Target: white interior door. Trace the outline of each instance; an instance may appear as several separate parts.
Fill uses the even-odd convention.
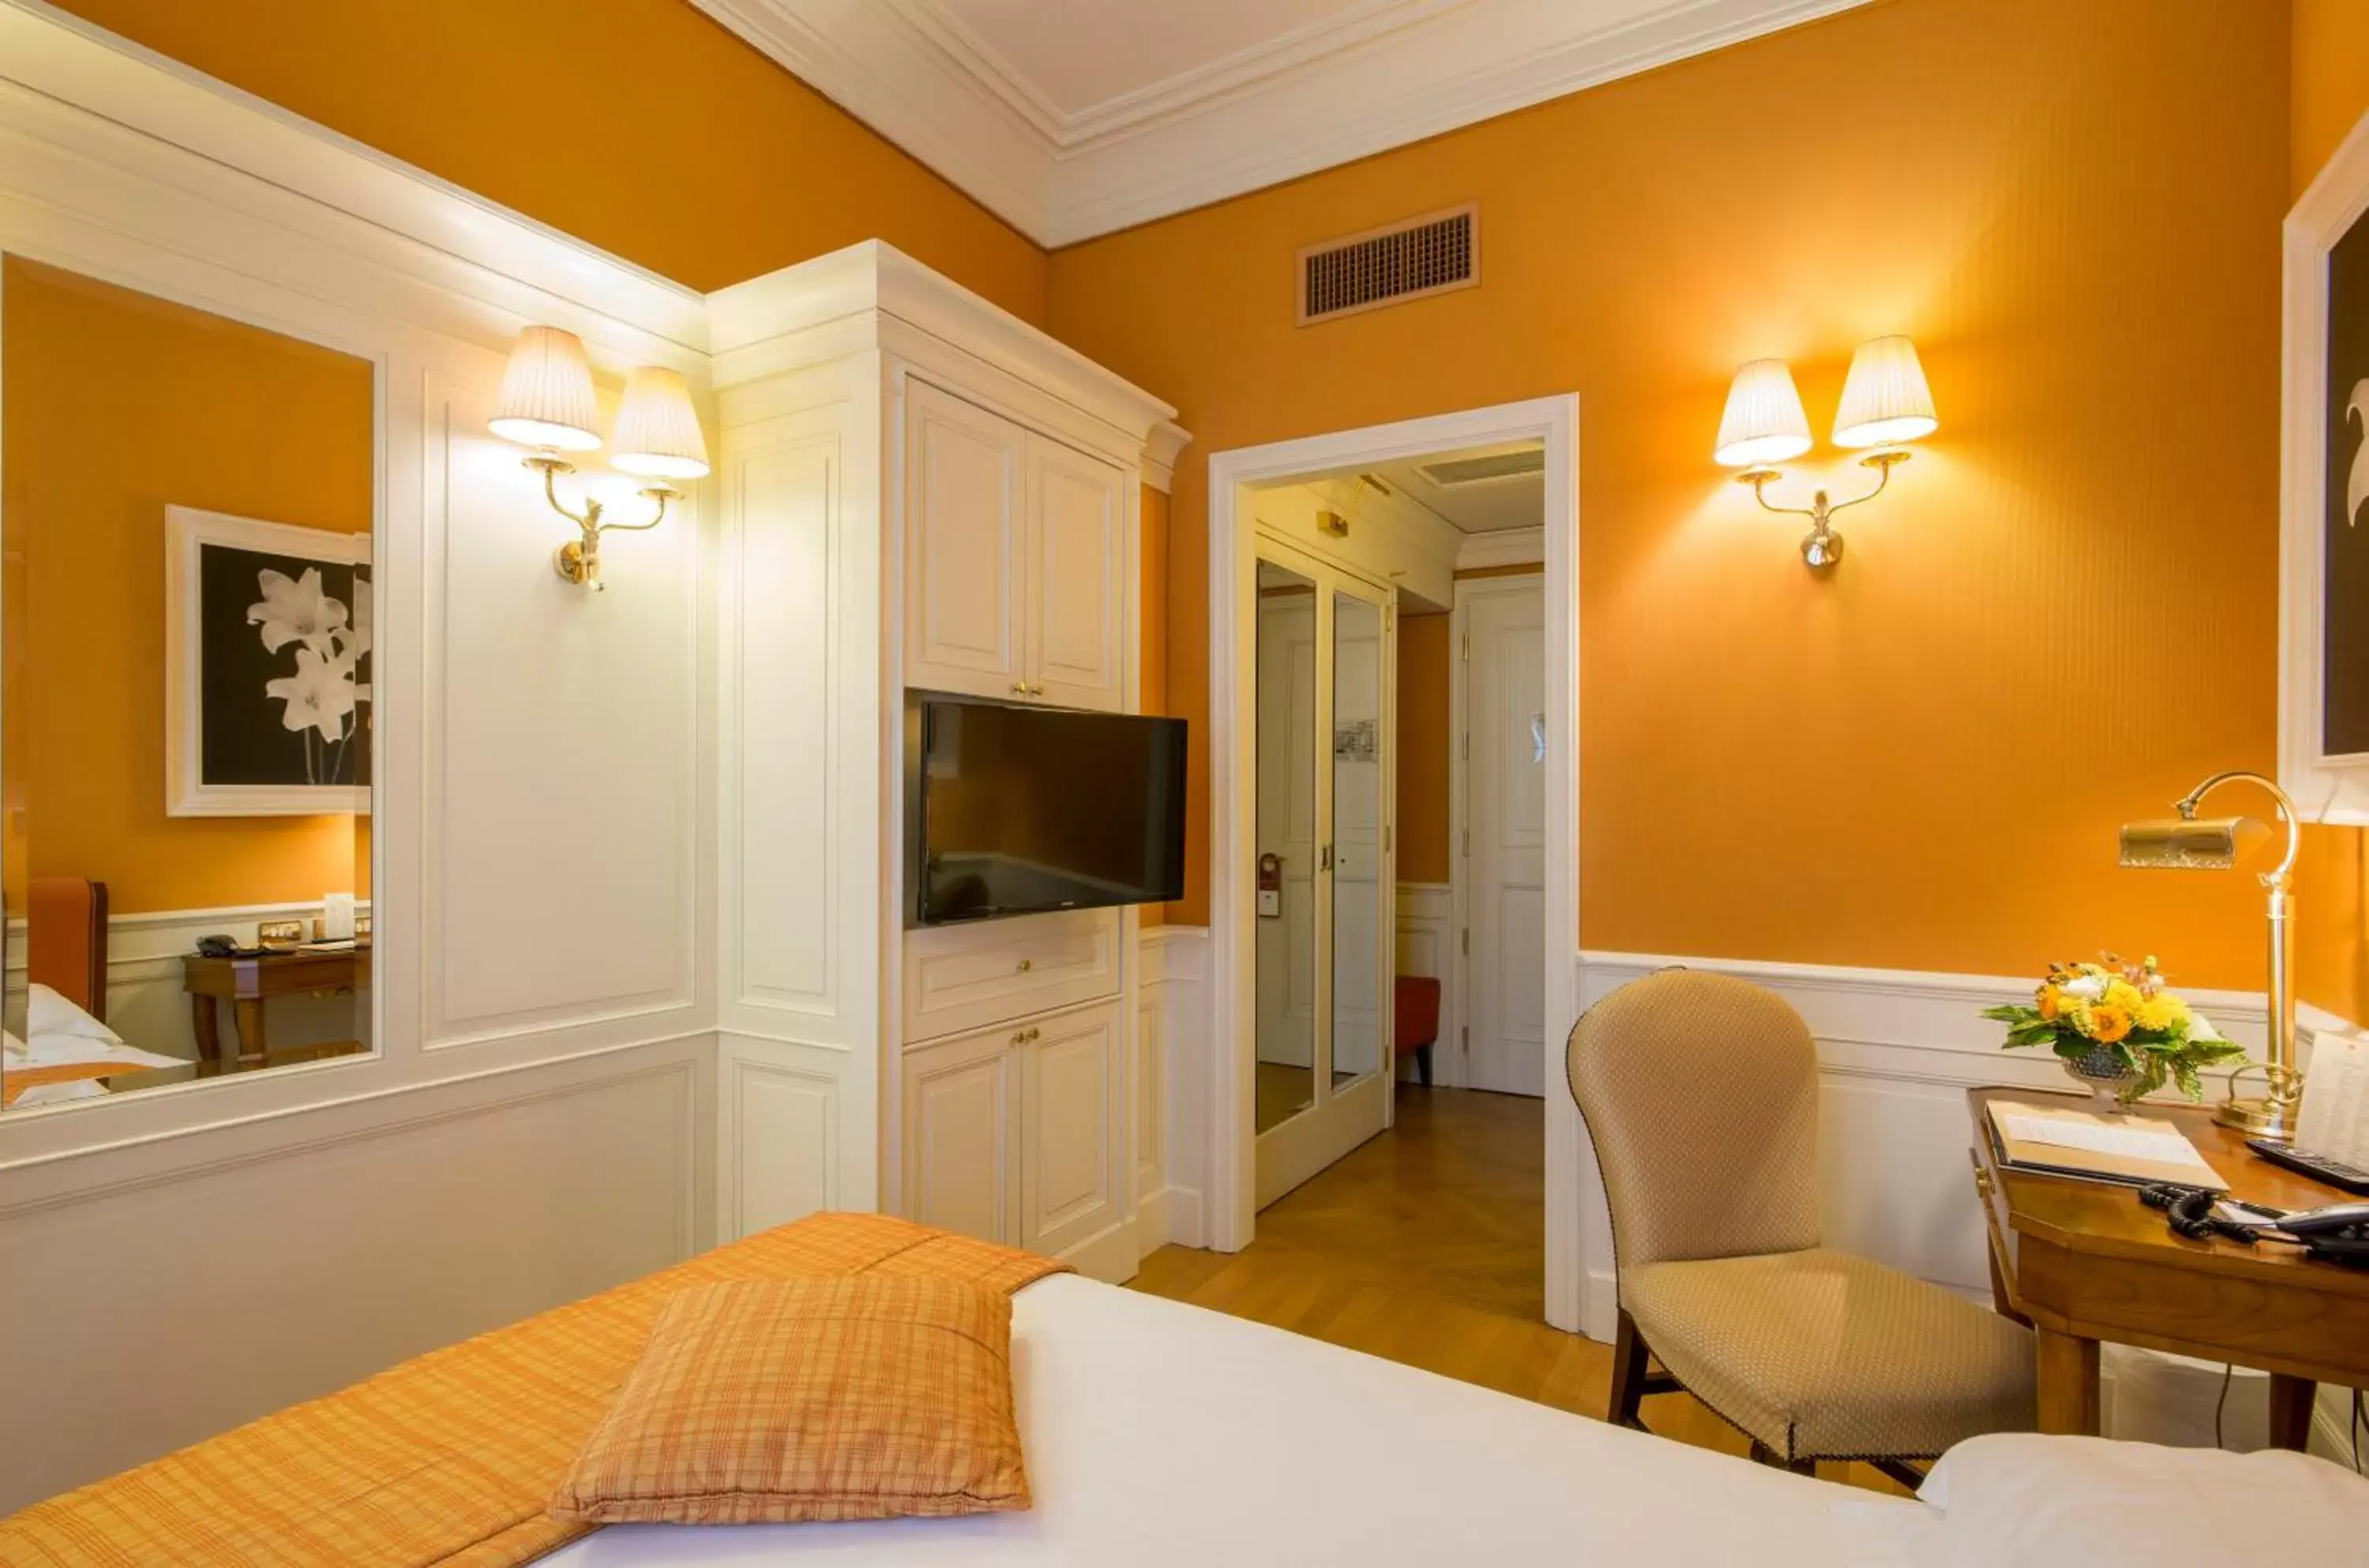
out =
[[[1463,994],[1467,1000],[1467,1081],[1473,1088],[1537,1096],[1543,1093],[1546,775],[1544,610],[1541,576],[1462,581],[1456,586],[1460,659],[1457,687],[1462,736],[1459,798],[1461,909],[1465,939]]]
[[[1391,1114],[1390,1001],[1393,893],[1395,629],[1390,589],[1353,578],[1278,543],[1263,540],[1257,577],[1256,876],[1253,1133],[1256,1137],[1257,1203],[1264,1207],[1385,1128]]]

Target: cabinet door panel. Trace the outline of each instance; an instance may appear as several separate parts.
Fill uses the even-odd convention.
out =
[[[1121,1124],[1118,1096],[1118,1011],[1114,1005],[1054,1017],[1036,1026],[1040,1036],[1024,1048],[1022,1060],[1021,1150],[1022,1246],[1054,1254],[1090,1240],[1119,1221],[1121,1199],[1116,1135]]]
[[[1023,499],[1027,435],[1019,426],[922,383],[913,381],[907,389],[905,675],[907,685],[1008,698],[1024,678],[1025,550]]]
[[[1028,440],[1028,674],[1043,700],[1063,705],[1116,711],[1122,707],[1122,529],[1126,517],[1123,471],[1033,434]]]
[[[1012,1029],[1001,1028],[907,1053],[904,1059],[905,1189],[910,1219],[1007,1245],[1016,1243],[1010,1139],[1013,1110]]]

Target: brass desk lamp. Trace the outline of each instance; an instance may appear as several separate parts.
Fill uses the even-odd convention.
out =
[[[2249,771],[2227,771],[2210,777],[2176,804],[2178,818],[2129,822],[2120,830],[2121,865],[2134,868],[2227,869],[2268,832],[2265,825],[2251,818],[2198,818],[2197,810],[2204,797],[2224,784],[2244,780],[2260,785],[2275,796],[2288,834],[2284,854],[2277,866],[2259,878],[2269,894],[2269,1060],[2238,1068],[2240,1074],[2260,1065],[2267,1078],[2267,1093],[2259,1099],[2236,1096],[2236,1078],[2214,1119],[2250,1136],[2291,1143],[2305,1078],[2296,1062],[2292,953],[2294,905],[2291,884],[2301,836],[2294,802],[2273,780]]]

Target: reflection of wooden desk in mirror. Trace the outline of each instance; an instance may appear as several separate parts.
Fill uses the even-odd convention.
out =
[[[185,956],[184,988],[191,998],[193,1031],[204,1062],[223,1061],[218,1004],[227,1000],[233,1006],[239,1065],[263,1065],[271,1055],[265,1022],[265,1002],[275,996],[350,992],[367,984],[370,949],[361,945],[350,951],[328,953],[295,952],[223,957],[191,955]]]
[[[2099,1342],[2112,1341],[2272,1372],[2271,1440],[2282,1448],[2301,1448],[2308,1433],[2316,1382],[2369,1386],[2369,1272],[2306,1259],[2292,1245],[2190,1241],[2170,1233],[2161,1214],[2141,1206],[2134,1188],[2009,1168],[1998,1162],[1985,1120],[1990,1098],[2085,1105],[2088,1101],[2020,1089],[1971,1090],[1975,1182],[1988,1221],[1994,1293],[2000,1309],[2032,1324],[2039,1335],[2039,1415],[2042,1431],[2095,1435],[2099,1425]],[[2177,1125],[2240,1196],[2285,1210],[2348,1201],[2346,1194],[2260,1160],[2204,1109],[2150,1105],[2145,1111]]]

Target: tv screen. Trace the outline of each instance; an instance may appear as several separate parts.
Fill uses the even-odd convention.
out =
[[[1185,727],[1183,720],[1050,708],[918,692],[908,703],[910,886],[913,888],[912,922],[932,925],[1025,913],[1172,900],[1182,897]]]

